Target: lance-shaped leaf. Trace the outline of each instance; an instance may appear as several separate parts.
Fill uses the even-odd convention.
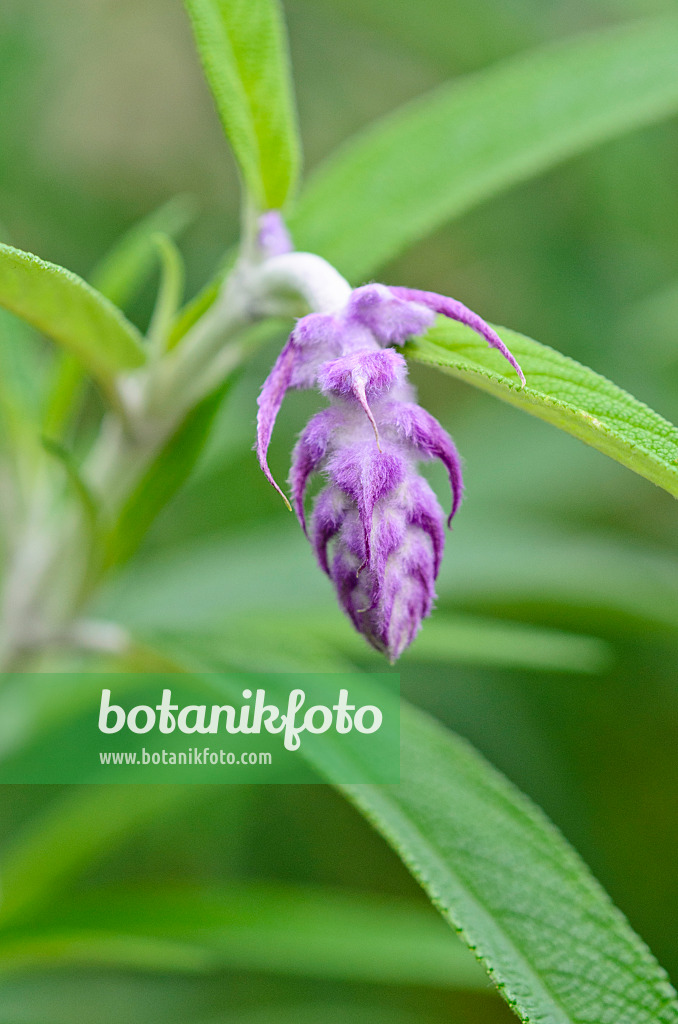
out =
[[[149,342],[154,356],[160,354],[168,345],[168,337],[179,308],[183,294],[185,279],[185,268],[180,252],[169,236],[159,232],[154,238],[161,265],[161,278],[152,318],[148,331]]]
[[[148,821],[180,812],[187,803],[200,798],[201,787],[167,786],[71,787],[60,793],[6,843],[0,856],[3,878],[3,900],[0,909],[0,929],[10,922],[21,921],[37,907],[48,901],[70,880],[99,857],[106,855]]]
[[[136,551],[155,518],[188,477],[196,463],[207,440],[211,426],[220,406],[232,383],[231,377],[224,384],[189,411],[177,428],[161,447],[121,509],[107,542],[107,549],[104,561],[107,569],[126,561]]]
[[[138,331],[111,302],[75,274],[56,265],[44,261],[33,255],[6,245],[0,245],[0,305],[14,313],[51,338],[78,358],[92,375],[107,383],[117,373],[143,365],[145,358]]]
[[[146,281],[156,264],[163,262],[163,252],[157,244],[158,235],[164,235],[170,240],[179,236],[194,217],[195,202],[189,195],[178,195],[152,212],[126,232],[106,255],[97,263],[89,277],[92,286],[115,305],[123,310]],[[83,382],[83,366],[72,356],[64,352],[53,369],[44,419],[44,431],[50,435],[59,435],[78,409]]]
[[[488,991],[488,981],[483,971],[430,908],[369,893],[353,893],[324,888],[231,882],[228,886],[156,885],[153,889],[106,887],[84,896],[71,892],[54,907],[48,907],[27,926],[0,930],[0,975],[30,966],[54,967],[69,964],[102,964],[145,969],[203,971],[226,968],[376,983],[419,984]]]
[[[368,128],[324,163],[309,181],[291,224],[297,247],[320,253],[356,281],[364,279],[382,264],[442,224],[510,186],[541,173],[568,158],[631,129],[655,121],[678,110],[678,78],[675,55],[678,48],[678,20],[674,17],[631,24],[548,46],[438,88]]]
[[[339,739],[333,731],[303,740],[299,752],[325,779],[341,790],[392,846],[437,907],[485,966],[499,991],[525,1024],[678,1024],[678,998],[666,974],[572,848],[545,815],[467,743],[426,714],[403,701],[401,708],[401,782],[396,785],[378,785],[373,758],[352,745],[350,732]],[[265,690],[280,699],[287,691],[282,678],[272,673]],[[177,655],[177,669],[203,659],[192,647]],[[341,780],[359,764],[363,783],[349,786]],[[221,680],[229,699],[238,700],[236,685],[225,676]],[[370,699],[379,706],[378,685]]]
[[[85,520],[91,531],[95,530],[97,526],[100,512],[99,505],[96,498],[87,485],[73,456],[62,444],[52,438],[44,436],[41,438],[44,449],[56,459],[62,466],[66,476],[77,498]]]
[[[143,285],[163,254],[157,243],[157,235],[165,235],[172,239],[178,238],[194,218],[196,205],[194,199],[188,195],[177,195],[142,219],[126,232],[106,255],[95,266],[90,276],[92,285],[122,309]]]
[[[434,365],[505,400],[577,437],[678,497],[678,428],[602,376],[564,355],[525,336],[504,328],[498,328],[500,335],[519,361],[526,376],[527,386],[520,388],[515,375],[507,375],[503,359],[465,326],[440,318],[426,336],[410,343],[406,351],[412,358]]]
[[[223,125],[234,151],[244,181],[259,209],[281,208],[295,185],[299,164],[299,148],[289,71],[285,33],[278,0],[184,0],[192,23],[197,47]]]
[[[393,846],[445,916],[483,962],[508,1003],[523,1021],[535,1024],[581,1024],[584,1020],[601,1024],[675,1024],[678,1020],[678,1001],[664,971],[594,879],[574,851],[541,812],[467,744],[423,713],[404,705],[401,722],[401,783],[397,786],[344,786],[354,803]]]

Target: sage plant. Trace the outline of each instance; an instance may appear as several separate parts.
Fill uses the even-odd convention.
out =
[[[55,735],[66,751],[80,703],[92,697],[78,670],[259,671],[288,658],[296,674],[315,670],[313,640],[321,646],[323,668],[369,677],[384,664],[359,645],[343,657],[348,626],[336,612],[329,639],[314,624],[311,603],[285,610],[263,598],[277,567],[277,543],[263,557],[256,616],[234,611],[271,522],[250,537],[245,571],[238,580],[227,538],[218,538],[221,626],[189,622],[183,574],[172,595],[182,627],[163,623],[147,636],[119,596],[111,605],[97,604],[108,582],[134,555],[154,520],[193,469],[237,372],[283,319],[289,334],[262,389],[256,430],[257,459],[270,482],[267,452],[279,407],[289,389],[317,389],[327,404],[305,425],[292,455],[289,500],[355,629],[394,662],[431,612],[447,523],[456,514],[462,494],[461,462],[446,428],[454,429],[454,409],[441,412],[444,426],[419,405],[407,373],[412,358],[453,375],[585,442],[678,497],[678,428],[588,367],[526,336],[500,327],[497,332],[458,301],[425,291],[364,282],[429,230],[566,157],[678,109],[678,24],[673,17],[611,27],[480,70],[465,82],[449,82],[367,129],[300,182],[300,148],[281,8],[276,0],[184,0],[221,121],[234,152],[242,187],[241,235],[202,291],[185,304],[176,208],[153,214],[87,280],[10,245],[0,245],[0,304],[25,323],[1,323],[16,359],[38,351],[47,366],[27,399],[31,371],[14,375],[8,358],[0,381],[1,616],[0,765],[41,760]],[[190,1002],[174,1008],[188,1020],[192,1013],[261,1018],[250,992],[238,1007],[213,1001],[192,1004],[200,970],[252,968],[478,990],[473,1019],[496,1019],[487,985],[431,921],[362,893],[296,891],[270,884],[237,890],[233,901],[221,865],[225,819],[236,836],[239,822],[261,813],[245,786],[233,806],[216,795],[200,825],[200,840],[213,828],[219,870],[212,885],[202,876],[211,857],[200,850],[197,877],[184,890],[143,875],[150,899],[124,884],[111,846],[182,798],[183,787],[82,787],[75,793],[22,797],[7,817],[19,833],[3,844],[0,943],[13,976],[0,992],[0,1018],[43,1020],[60,989],[36,985],[38,1007],[22,1006],[21,972],[66,967],[68,1007],[54,1007],[65,1021],[97,977],[77,967],[191,974]],[[423,710],[401,702],[401,784],[384,785],[348,737],[326,732],[302,752],[382,833],[524,1023],[678,1024],[678,998],[663,970],[564,839],[539,810],[464,741]],[[596,600],[588,600],[591,575],[565,572],[568,613],[581,608],[581,633],[472,620],[469,626],[477,663],[497,667],[600,673],[613,661],[604,687],[584,685],[567,699],[573,706],[568,734],[581,757],[580,729],[595,751],[596,774],[584,793],[599,795],[598,728],[612,704],[621,660],[594,632],[612,636],[619,616],[620,654],[631,650],[629,625],[642,625],[647,654],[634,650],[630,663],[649,666],[647,692],[635,695],[644,715],[654,684],[662,730],[675,718],[675,556],[667,544],[657,557],[668,506],[646,521],[654,549],[615,561],[608,536],[600,549]],[[671,834],[670,745],[632,759],[633,785],[615,789],[614,811],[634,830],[634,804],[660,808],[659,828],[634,853],[659,878],[659,832]],[[336,1017],[392,1020],[396,989],[382,1019],[371,987],[370,1007],[309,1005],[307,991],[296,1006],[285,984],[284,1020]],[[148,331],[125,315],[125,281],[139,286],[150,263],[162,270]],[[590,550],[553,533],[554,565],[543,563],[528,598],[556,597],[558,569]],[[491,708],[488,743],[540,764],[542,734],[505,735],[502,708]],[[454,617],[439,614],[446,648],[437,675],[410,689],[423,702],[469,650],[456,645]],[[327,802],[323,841],[350,859],[361,854],[359,827],[343,845],[335,804]],[[447,469],[452,491],[450,511],[443,512],[418,463],[438,459]],[[510,564],[496,594],[524,597],[511,574],[519,570],[524,522],[510,532]],[[245,456],[261,489],[247,489],[247,506],[265,500],[252,443],[257,385],[251,385]],[[196,864],[194,818],[168,830],[168,843],[186,843],[186,864]],[[672,190],[659,191],[655,218],[633,213],[645,247]],[[466,555],[472,573],[483,556],[496,574],[491,540]],[[278,828],[270,835],[268,878],[279,877]],[[343,767],[358,760],[367,785],[346,784]],[[200,598],[212,596],[204,559],[196,559]],[[572,804],[564,819],[587,831],[588,811]],[[625,530],[640,510],[640,489],[629,506],[622,484],[616,493],[629,511]],[[295,941],[286,951],[277,924],[293,917]],[[156,580],[145,603],[162,605],[166,579]],[[86,886],[65,885],[102,855]],[[148,1019],[159,989],[152,987],[136,1007]],[[661,779],[653,800],[636,800],[652,775]],[[558,773],[567,733],[540,782]],[[111,1019],[136,1012],[126,990]],[[306,490],[314,473],[324,480],[311,509]],[[609,205],[608,217],[633,203],[633,190]],[[594,724],[579,710],[591,691]],[[493,450],[479,468],[491,480]],[[638,751],[633,720],[624,739]],[[624,709],[633,687],[626,663]],[[670,270],[651,286],[664,294]],[[647,284],[655,256],[641,262]],[[242,485],[235,472],[229,477],[230,492]],[[230,501],[229,488],[220,488],[217,502]]]

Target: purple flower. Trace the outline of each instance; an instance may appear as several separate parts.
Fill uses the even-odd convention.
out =
[[[262,389],[259,399],[257,454],[264,474],[290,505],[268,469],[267,452],[276,416],[288,388],[319,388],[331,404],[311,418],[294,448],[290,480],[293,507],[305,532],[309,532],[303,503],[310,475],[321,471],[328,482],[315,501],[309,534],[320,566],[332,579],[341,603],[357,630],[394,662],[415,637],[423,619],[431,613],[444,542],[444,514],[430,486],[417,472],[418,461],[439,458],[448,471],[452,492],[451,520],[463,496],[460,459],[451,437],[430,414],[416,404],[404,357],[391,347],[430,328],[438,312],[472,327],[507,358],[524,383],[522,371],[499,337],[482,319],[455,300],[427,292],[371,284],[354,290],[345,306],[331,312],[309,314],[298,321]]]

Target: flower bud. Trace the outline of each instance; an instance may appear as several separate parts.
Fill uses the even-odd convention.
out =
[[[453,496],[448,526],[459,505],[462,493],[461,463],[452,439],[432,416],[416,403],[403,355],[389,347],[429,328],[438,312],[469,325],[503,353],[524,381],[521,369],[491,327],[457,301],[430,293],[372,284],[354,290],[345,306],[330,313],[312,313],[298,321],[262,389],[259,404],[257,452],[263,472],[279,491],[267,465],[267,452],[275,419],[287,389],[317,387],[330,401],[329,407],[314,415],[300,436],[293,452],[290,479],[292,505],[304,530],[309,533],[320,566],[332,580],[342,606],[358,631],[393,663],[416,636],[423,619],[432,612],[436,582],[443,551],[445,515],[427,481],[417,472],[417,462],[439,458],[447,468]],[[314,472],[322,473],[327,483],[316,498],[308,531],[304,502],[308,481]]]

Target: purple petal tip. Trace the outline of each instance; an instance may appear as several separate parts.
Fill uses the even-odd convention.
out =
[[[420,303],[437,313],[466,325],[485,338],[489,345],[499,351],[515,370],[523,387],[526,383],[525,376],[519,364],[508,348],[491,326],[484,321],[481,317],[457,300],[436,293],[400,287],[394,287],[390,290],[397,296],[410,301]]]

